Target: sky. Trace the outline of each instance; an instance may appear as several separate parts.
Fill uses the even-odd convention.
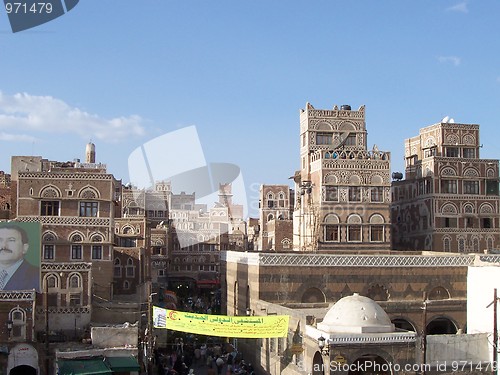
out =
[[[500,158],[497,145],[500,129],[500,2],[493,0],[346,1],[326,0],[176,0],[81,0],[75,8],[57,19],[27,30],[13,33],[5,9],[0,9],[0,169],[9,172],[11,155],[38,155],[50,160],[65,161],[85,158],[85,146],[90,141],[96,144],[96,161],[107,164],[108,170],[125,183],[129,182],[128,158],[136,149],[162,135],[191,126],[196,127],[206,163],[228,163],[239,166],[249,201],[257,200],[259,184],[290,184],[289,178],[299,167],[299,111],[309,102],[317,109],[330,109],[335,105],[349,104],[354,110],[365,104],[369,148],[376,144],[381,151],[391,151],[392,171],[404,171],[404,140],[418,134],[420,128],[439,122],[446,116],[454,118],[455,122],[479,124],[481,132],[481,158]],[[169,157],[165,164],[179,162]]]

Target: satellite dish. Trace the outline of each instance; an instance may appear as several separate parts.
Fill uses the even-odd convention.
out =
[[[455,123],[455,120],[452,118],[450,118],[449,121],[449,123]]]
[[[449,116],[445,116],[441,121],[443,123],[448,123],[449,121]]]
[[[342,133],[341,133],[336,140],[336,142],[332,145],[333,147],[331,148],[335,149],[340,147],[344,144],[350,133],[351,132],[346,131]]]

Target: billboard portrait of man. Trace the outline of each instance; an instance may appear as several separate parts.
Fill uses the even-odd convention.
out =
[[[23,290],[40,290],[40,223],[5,222],[0,224],[0,290],[18,291]]]

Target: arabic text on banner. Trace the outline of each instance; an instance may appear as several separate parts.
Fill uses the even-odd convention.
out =
[[[232,316],[201,314],[165,309],[153,306],[153,323],[154,327],[210,336],[248,338],[263,338],[286,337],[288,332],[289,316],[285,315],[259,316]]]

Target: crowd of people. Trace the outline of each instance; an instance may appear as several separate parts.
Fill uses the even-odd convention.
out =
[[[232,345],[224,341],[219,337],[198,336],[189,334],[177,333],[173,342],[168,343],[166,348],[157,348],[155,352],[155,364],[159,375],[197,375],[197,372],[209,375],[254,375],[254,370],[252,365],[244,360],[241,353]],[[207,298],[202,296],[190,297],[179,299],[179,310],[198,313],[213,314],[217,314],[220,306],[220,301],[217,301],[217,295],[212,295]]]
[[[164,350],[158,349],[155,354],[155,361],[159,375],[196,375],[196,372],[201,370],[208,375],[254,375],[254,370],[251,363],[246,363],[242,357],[242,353],[237,351],[231,344],[226,343],[214,342],[212,338],[203,343],[198,343],[198,341],[184,343],[183,338],[177,338],[171,350]]]

